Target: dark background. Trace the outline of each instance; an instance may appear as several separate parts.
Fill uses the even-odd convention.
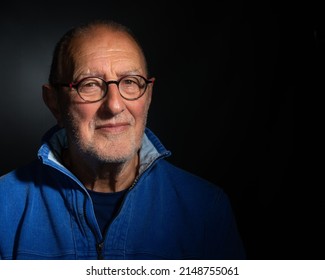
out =
[[[249,259],[325,259],[324,198],[323,161],[321,143],[323,108],[321,98],[324,93],[325,62],[323,48],[324,22],[319,8],[311,2],[308,6],[282,1],[249,1],[231,0],[180,4],[152,1],[147,3],[136,1],[127,3],[123,1],[71,2],[52,2],[20,4],[9,2],[0,10],[0,28],[1,36],[0,53],[1,105],[0,118],[0,175],[35,158],[42,134],[56,122],[43,103],[41,96],[41,85],[46,82],[54,44],[67,29],[88,19],[110,17],[130,26],[142,41],[149,63],[152,76],[156,77],[152,106],[150,110],[148,126],[153,130],[173,154],[170,161],[219,185],[227,192],[231,200]]]

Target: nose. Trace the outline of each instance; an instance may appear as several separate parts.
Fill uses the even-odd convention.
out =
[[[119,92],[118,85],[115,83],[110,83],[108,84],[107,85],[107,93],[104,99],[103,104],[103,105],[107,111],[108,110],[114,115],[118,114],[124,110],[125,108],[125,104],[123,99]]]

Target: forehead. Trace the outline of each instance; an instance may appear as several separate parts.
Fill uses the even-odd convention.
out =
[[[73,80],[79,79],[81,76],[90,74],[95,75],[109,76],[114,75],[124,75],[131,72],[137,72],[143,75],[147,75],[147,67],[145,58],[140,47],[133,38],[132,36],[125,32],[117,30],[112,30],[105,26],[95,26],[79,34],[72,39],[69,46],[66,63],[66,67],[64,71],[66,79]]]
[[[142,52],[140,48],[133,38],[128,34],[124,32],[110,29],[105,26],[97,26],[93,27],[74,38],[71,42],[70,47],[70,57],[75,61],[83,57],[101,55],[127,55],[131,58],[143,60],[144,58]]]

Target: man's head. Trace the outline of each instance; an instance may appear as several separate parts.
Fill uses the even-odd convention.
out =
[[[136,39],[128,29],[113,22],[96,22],[71,30],[64,35],[57,45],[54,53],[48,85],[43,85],[43,99],[57,120],[59,125],[66,128],[69,144],[69,151],[77,158],[86,158],[100,162],[115,163],[126,162],[135,156],[140,147],[142,138],[146,123],[152,93],[153,79],[148,79],[146,60],[142,50]],[[83,91],[78,83],[82,79],[89,77],[99,77],[94,81],[120,81],[123,77],[140,75],[149,81],[144,94],[136,100],[125,99],[120,93],[117,83],[108,83],[107,88],[107,93],[101,100],[94,102],[88,102],[81,98]],[[135,81],[127,79],[122,81],[127,85]],[[85,84],[87,88],[94,87],[94,82]],[[101,87],[106,87],[104,82]]]

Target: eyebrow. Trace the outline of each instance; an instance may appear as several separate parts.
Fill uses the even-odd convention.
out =
[[[72,82],[76,82],[84,78],[89,77],[99,77],[104,79],[105,74],[104,76],[103,72],[89,72],[87,73],[83,73],[79,74],[77,79],[73,79],[75,80]],[[118,78],[125,76],[132,75],[146,75],[141,73],[143,72],[136,69],[134,70],[130,70],[122,72],[118,72],[117,75]]]

